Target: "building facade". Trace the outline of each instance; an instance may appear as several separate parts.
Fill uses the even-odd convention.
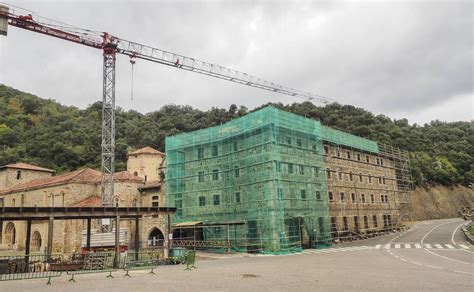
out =
[[[167,205],[177,207],[177,212],[173,222],[199,222],[203,240],[230,240],[233,249],[275,253],[295,252],[305,246],[315,247],[328,245],[334,238],[377,232],[391,228],[399,218],[398,188],[395,161],[381,152],[376,142],[325,127],[315,120],[309,119],[271,107],[267,107],[219,126],[166,138],[167,167],[166,171]]]
[[[46,171],[39,167],[22,163],[13,166],[22,166],[23,183],[15,184],[10,181],[18,169],[11,166],[0,167],[0,178],[3,172],[11,172],[9,176],[10,186],[0,190],[0,206],[13,207],[69,207],[101,207],[100,196],[101,173],[96,170],[87,168],[51,177],[52,171]],[[164,189],[159,173],[152,169],[142,169],[139,164],[131,163],[127,171],[115,173],[115,181],[114,186],[115,196],[112,200],[115,206],[164,206]],[[53,252],[67,253],[80,251],[85,245],[85,234],[86,222],[79,220],[56,220],[54,224],[53,241]],[[25,246],[26,223],[19,221],[2,221],[0,225],[0,247],[10,249],[23,250]],[[151,245],[163,245],[167,235],[164,217],[142,219],[139,225],[140,229],[141,247],[147,247]],[[91,242],[93,248],[104,248],[114,244],[112,232],[113,224],[107,221],[93,220],[92,225],[92,237]],[[45,252],[47,238],[48,222],[33,222],[32,228],[31,251]],[[121,244],[131,249],[135,248],[133,239],[136,232],[134,223],[125,220],[120,223],[122,232],[120,240]],[[138,153],[133,154],[133,161],[140,161],[144,155],[150,165],[163,163],[163,156],[155,155],[148,157],[151,148],[146,148],[146,154]],[[145,182],[146,177],[155,179]]]

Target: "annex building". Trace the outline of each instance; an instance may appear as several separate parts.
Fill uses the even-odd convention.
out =
[[[269,253],[284,253],[298,251],[305,247],[321,247],[329,245],[333,240],[365,236],[393,229],[400,225],[410,188],[410,179],[407,153],[395,148],[384,146],[376,142],[326,127],[318,121],[297,115],[269,106],[218,126],[177,135],[166,138],[166,196],[167,206],[176,207],[175,226],[182,227],[174,230],[174,239],[197,239],[205,241],[228,240],[233,250]]]
[[[0,167],[0,207],[101,207],[100,196],[101,172],[93,169],[87,168],[56,175],[52,170],[24,163],[17,163]],[[164,206],[164,186],[162,181],[164,174],[164,153],[148,147],[128,153],[127,171],[115,173],[114,178],[115,197],[113,199],[114,206],[122,207],[155,206]],[[156,218],[144,218],[139,225],[140,230],[135,230],[134,222],[123,220],[120,224],[120,245],[124,248],[133,249],[136,232],[140,233],[140,248],[151,246],[162,246],[168,235],[165,226],[165,218],[160,216]],[[80,251],[85,245],[85,236],[86,222],[79,220],[55,220],[54,226],[52,251],[56,253],[67,253]],[[0,221],[0,248],[18,250],[23,250],[25,247],[26,221]],[[92,224],[91,248],[98,249],[109,248],[114,245],[114,225],[111,221],[95,219]],[[48,235],[48,223],[43,221],[39,222],[32,221],[31,251],[36,252],[45,252]]]

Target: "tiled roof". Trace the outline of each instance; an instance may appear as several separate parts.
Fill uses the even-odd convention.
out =
[[[0,191],[0,195],[8,194],[16,192],[26,191],[40,188],[47,187],[69,183],[92,184],[101,184],[101,172],[90,168],[83,169],[71,172],[56,176],[40,179],[33,180],[25,183],[19,184],[8,189]],[[120,181],[131,181],[139,183],[142,182],[142,179],[125,172],[119,172],[114,175],[115,180]]]
[[[138,155],[143,154],[158,155],[165,156],[165,153],[159,151],[153,148],[149,147],[145,147],[143,148],[142,148],[132,152],[129,152],[128,155]]]
[[[101,200],[99,196],[94,195],[87,198],[72,205],[72,207],[101,207]]]
[[[54,170],[41,167],[25,163],[17,163],[13,164],[10,164],[2,166],[0,166],[0,170],[2,168],[10,168],[19,169],[32,170],[48,172],[55,172]]]
[[[140,190],[153,189],[157,189],[161,188],[162,183],[159,181],[151,181],[147,182],[143,185],[139,187]]]

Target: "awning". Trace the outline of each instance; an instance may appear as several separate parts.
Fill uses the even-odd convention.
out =
[[[195,221],[191,222],[182,222],[173,224],[173,227],[185,227],[198,225],[203,223],[203,221]]]

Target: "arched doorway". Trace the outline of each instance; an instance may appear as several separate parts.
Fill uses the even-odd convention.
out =
[[[10,247],[14,245],[16,241],[16,231],[14,223],[10,222],[6,225],[5,232],[5,237],[4,244],[6,244],[10,246]]]
[[[31,250],[34,251],[40,251],[41,246],[42,242],[41,235],[38,231],[36,231],[32,234],[31,245]]]
[[[148,237],[148,246],[151,246],[160,247],[164,246],[164,236],[162,232],[157,228],[153,228],[155,229],[152,229]]]

